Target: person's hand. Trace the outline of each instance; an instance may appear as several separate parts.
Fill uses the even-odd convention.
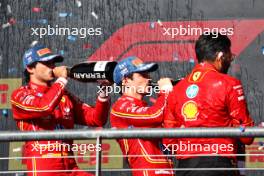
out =
[[[100,86],[110,86],[114,83],[107,80],[99,80],[96,82],[98,82]]]
[[[62,77],[67,78],[67,66],[58,66],[60,67],[55,67],[53,70],[53,72],[54,76],[58,78],[58,77]]]
[[[163,92],[167,92],[172,91],[173,87],[172,82],[171,84],[171,79],[169,78],[162,78],[156,83],[158,83],[159,89]]]
[[[110,89],[107,88],[113,84],[113,83],[107,80],[100,80],[96,81],[98,82],[100,86],[99,97],[103,98],[107,98],[108,97],[110,92],[106,92]]]

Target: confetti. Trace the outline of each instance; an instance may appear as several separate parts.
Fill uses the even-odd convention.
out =
[[[9,23],[2,24],[2,29],[6,28],[12,25],[8,22]]]
[[[262,48],[262,55],[264,55],[264,45]]]
[[[71,17],[72,15],[72,13],[61,12],[60,14],[59,12],[59,17]]]
[[[37,7],[33,7],[32,10],[32,12],[38,13],[42,11],[42,8]]]
[[[42,19],[38,20],[38,23],[43,24],[47,24],[48,20],[47,22],[47,19]]]
[[[245,132],[245,126],[241,125],[239,128],[241,132]]]
[[[79,0],[75,0],[75,3],[78,5],[76,6],[80,8],[82,5],[81,1]]]
[[[17,73],[17,69],[15,68],[9,68],[8,71],[8,73],[12,73],[16,74]]]
[[[91,14],[94,18],[98,19],[98,17],[96,13],[94,12],[91,13]]]
[[[88,43],[84,43],[86,44],[83,44],[83,49],[88,49],[92,47],[92,45]]]
[[[7,5],[7,14],[11,14],[12,13],[11,6],[9,5]]]
[[[36,41],[32,41],[32,44],[31,42],[30,47],[34,47],[37,43],[38,45],[38,41],[34,40]]]
[[[179,57],[177,52],[176,52],[174,53],[173,54],[173,60],[175,61],[179,61]]]
[[[258,125],[258,127],[264,127],[264,122],[260,122]]]
[[[16,23],[16,20],[14,18],[10,18],[9,21],[10,24],[12,25]]]
[[[259,143],[258,141],[259,145],[258,150],[262,150],[264,147],[264,143],[260,141]]]
[[[14,147],[13,152],[20,152],[21,151],[21,147],[17,147],[19,148],[15,148]]]
[[[2,115],[5,117],[9,116],[8,115],[8,111],[5,109],[2,110]]]
[[[161,21],[162,20],[158,20],[157,22],[159,25],[159,26],[163,27],[163,25]]]
[[[76,37],[71,35],[66,38],[71,41],[76,41]]]
[[[114,61],[114,57],[112,55],[109,59],[109,61]]]
[[[153,29],[155,28],[155,22],[151,22],[150,24],[150,28]]]
[[[155,98],[151,97],[150,96],[149,101],[154,104],[155,104],[157,100]]]
[[[59,55],[64,55],[65,54],[64,50],[59,50],[58,54],[59,52]]]
[[[192,58],[190,58],[189,61],[193,66],[195,64],[195,60]]]

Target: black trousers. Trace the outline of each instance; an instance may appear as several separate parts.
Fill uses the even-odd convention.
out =
[[[188,159],[184,159],[178,160],[178,166],[177,168],[223,168],[236,168],[236,167],[232,160],[226,157],[214,156],[209,156],[207,157],[197,157]],[[176,172],[176,176],[236,176],[238,175],[238,171],[234,170],[193,170],[189,169],[191,170],[177,171]]]

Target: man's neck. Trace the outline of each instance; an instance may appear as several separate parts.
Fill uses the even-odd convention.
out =
[[[218,67],[220,67],[218,62],[214,61],[214,62],[209,61],[205,61],[202,63],[206,63],[213,66],[217,71],[221,71],[219,70],[220,68]]]
[[[125,90],[123,94],[127,96],[133,97],[139,100],[142,100],[143,99],[143,95],[138,93],[134,90],[133,90],[130,88],[125,88]]]
[[[50,84],[48,82],[40,81],[40,80],[33,77],[31,77],[30,79],[30,83],[31,82],[38,85],[44,86],[48,86]]]

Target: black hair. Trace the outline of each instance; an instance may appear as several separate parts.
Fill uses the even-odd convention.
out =
[[[23,84],[25,84],[29,83],[30,79],[30,73],[26,70],[28,69],[25,69],[23,75],[24,73],[23,78]],[[36,66],[37,62],[35,62],[31,64],[26,67],[33,68]]]
[[[220,33],[215,34],[209,33],[211,34],[204,34],[199,37],[195,44],[195,50],[198,61],[200,63],[206,60],[208,61],[212,61],[213,62],[216,58],[216,56],[218,52],[222,52],[225,54],[229,52],[230,52],[231,42],[229,38],[225,35],[221,35]]]
[[[123,91],[122,91],[124,87],[124,85],[122,84],[122,80],[119,84],[116,85],[120,87],[120,91],[118,92],[121,96],[123,93]],[[135,73],[131,73],[125,76],[124,77],[124,78],[128,78],[132,80],[133,80],[133,74]]]

